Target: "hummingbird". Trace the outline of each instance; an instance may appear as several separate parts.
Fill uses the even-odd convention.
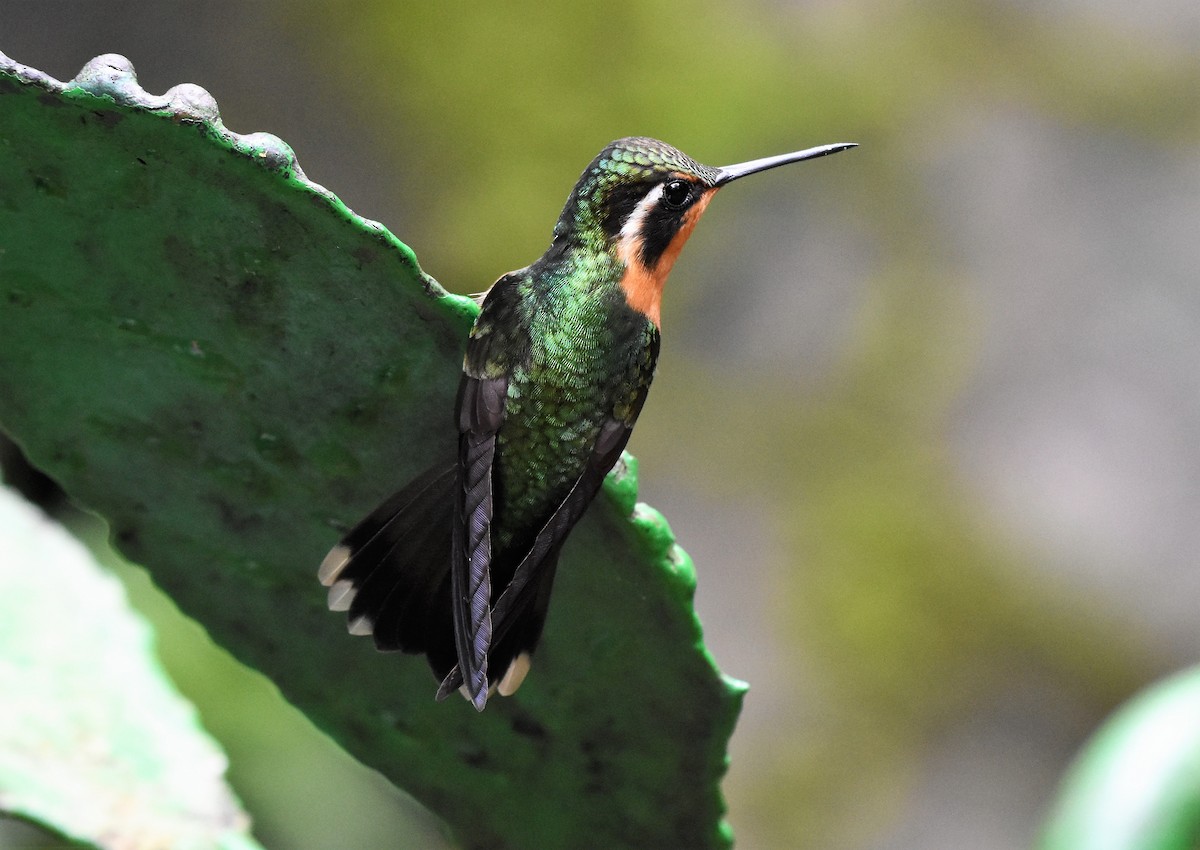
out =
[[[440,701],[457,689],[481,712],[491,694],[512,695],[525,679],[545,622],[559,556],[565,542],[622,453],[647,396],[660,350],[660,304],[667,276],[715,192],[747,175],[853,148],[852,143],[826,145],[723,167],[704,166],[664,142],[631,136],[609,143],[582,172],[555,224],[549,249],[531,265],[503,275],[480,298],[481,309],[468,338],[453,420],[458,436],[457,458],[429,469],[387,500],[349,532],[326,556],[317,572],[332,611],[347,611],[349,633],[372,636],[378,650],[424,654],[441,684],[435,695]]]

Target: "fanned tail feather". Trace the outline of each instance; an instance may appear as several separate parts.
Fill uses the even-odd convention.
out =
[[[491,546],[492,489],[491,472],[495,450],[495,434],[462,433],[459,464],[432,468],[382,504],[333,548],[320,567],[319,578],[329,589],[329,608],[348,611],[348,629],[355,634],[372,634],[377,648],[425,654],[440,682],[438,700],[459,688],[479,711],[494,690],[508,696],[521,685],[544,626],[559,555],[567,535],[586,510],[628,438],[629,428],[614,420],[603,427],[588,467],[556,510],[524,548],[493,553]]]
[[[457,473],[454,465],[444,464],[430,469],[392,496],[351,530],[323,561],[317,576],[329,589],[329,608],[347,612],[348,628],[352,634],[371,635],[378,650],[424,654],[441,684],[439,700],[465,684],[459,669],[450,572]],[[558,553],[556,546],[538,570],[524,573],[537,580],[520,582],[518,587],[492,588],[488,571],[479,568],[490,561],[490,536],[482,533],[478,521],[469,524],[464,558],[468,558],[468,614],[475,638],[470,643],[471,657],[476,665],[475,687],[463,693],[477,708],[496,690],[507,696],[517,689],[529,667],[529,658],[542,632]],[[471,504],[482,505],[490,500],[490,480],[467,485],[463,495]],[[492,612],[493,589],[497,597],[499,618]],[[535,544],[535,557],[547,556],[544,547]]]
[[[378,650],[426,654],[436,675],[442,679],[457,663],[451,612],[449,572],[456,472],[453,464],[444,464],[427,471],[386,501],[348,533],[328,554],[318,573],[321,582],[330,587],[329,608],[348,611],[348,628],[353,634],[372,635]]]

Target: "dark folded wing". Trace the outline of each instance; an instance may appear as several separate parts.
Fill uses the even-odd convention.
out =
[[[631,426],[609,418],[602,427],[584,470],[567,495],[544,524],[491,611],[489,625],[491,648],[492,681],[505,680],[513,665],[519,665],[521,677],[529,661],[521,659],[522,654],[531,652],[540,635],[559,551],[569,532],[582,516],[598,492],[606,475],[616,462],[629,439]],[[452,670],[439,687],[438,698],[442,699],[465,683],[461,655],[460,666]],[[515,684],[501,689],[511,692],[519,683],[519,677]],[[483,683],[486,698],[487,680],[485,676]],[[469,670],[465,680],[470,681]]]
[[[460,432],[460,447],[452,538],[451,569],[452,607],[456,648],[460,669],[464,670],[469,698],[478,710],[482,710],[486,702],[488,686],[488,657],[492,642],[491,593],[491,526],[493,511],[492,473],[497,433],[503,421],[507,389],[507,378],[480,378],[463,375],[458,400],[458,425]]]

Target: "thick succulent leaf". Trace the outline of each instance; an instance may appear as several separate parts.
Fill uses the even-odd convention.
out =
[[[59,833],[100,847],[127,850],[158,848],[249,850],[258,846],[248,835],[249,820],[224,782],[225,756],[198,726],[194,708],[175,691],[152,654],[150,630],[127,605],[119,582],[99,568],[78,541],[11,491],[0,486],[0,695],[0,811],[35,821]]]
[[[1123,706],[1093,737],[1068,773],[1058,800],[1047,823],[1040,847],[1044,850],[1194,850],[1200,846],[1200,668],[1194,668],[1155,685]]]
[[[515,698],[493,700],[481,716],[463,701],[433,702],[436,685],[422,659],[375,653],[369,640],[347,636],[344,619],[327,611],[315,567],[343,530],[432,460],[452,454],[451,408],[474,303],[446,293],[420,270],[409,248],[304,177],[286,145],[267,135],[238,136],[224,129],[208,94],[190,85],[156,98],[139,90],[126,59],[107,55],[65,86],[0,57],[0,423],[74,498],[109,520],[116,543],[235,655],[271,676],[287,697],[352,752],[445,817],[464,847],[718,847],[730,843],[718,785],[744,686],[722,677],[705,651],[691,602],[695,574],[660,515],[636,502],[632,460],[622,463],[566,548],[547,628],[532,674]]]

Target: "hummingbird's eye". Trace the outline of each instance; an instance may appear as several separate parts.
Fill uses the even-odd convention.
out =
[[[668,208],[678,209],[682,207],[690,200],[692,189],[691,184],[686,181],[676,179],[668,182],[664,185],[661,197]]]

